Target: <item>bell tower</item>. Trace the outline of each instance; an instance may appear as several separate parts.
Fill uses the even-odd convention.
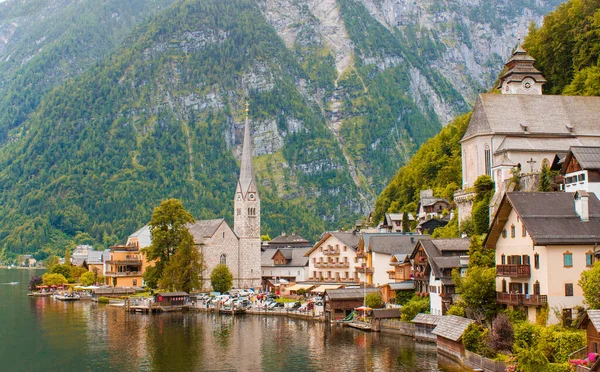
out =
[[[261,284],[261,252],[260,229],[260,199],[255,180],[252,161],[253,157],[252,139],[251,135],[249,117],[249,106],[246,102],[246,117],[241,162],[240,175],[236,189],[234,203],[234,231],[239,239],[239,269],[238,286],[242,288],[258,288]]]
[[[501,83],[500,89],[502,94],[519,94],[542,95],[542,86],[546,81],[540,71],[533,66],[535,59],[526,53],[519,43],[518,46],[506,63],[506,72],[500,77]]]

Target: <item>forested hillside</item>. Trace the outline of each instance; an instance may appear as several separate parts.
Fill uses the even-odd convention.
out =
[[[196,218],[231,217],[233,189],[238,175],[237,156],[242,133],[244,101],[249,101],[256,159],[255,164],[263,208],[263,234],[277,235],[282,231],[294,231],[314,241],[323,230],[347,227],[373,207],[376,195],[419,146],[443,127],[452,117],[467,110],[477,90],[490,85],[517,31],[555,6],[561,0],[517,1],[513,7],[494,0],[489,6],[461,0],[455,3],[354,0],[162,0],[121,2],[114,0],[8,0],[0,6],[0,248],[13,253],[34,252],[39,260],[75,241],[107,245],[122,240],[149,220],[153,208],[166,198],[179,197]]]
[[[535,65],[544,75],[548,81],[544,88],[544,94],[587,95],[600,95],[600,0],[570,0],[545,17],[543,25],[539,28],[532,24],[523,45],[527,52],[536,59]],[[455,190],[462,184],[460,141],[466,130],[470,114],[458,118],[420,148],[407,164],[401,168],[378,198],[376,204],[374,221],[380,221],[386,212],[395,212],[415,209],[420,190],[430,188],[434,190],[435,195],[451,199]]]

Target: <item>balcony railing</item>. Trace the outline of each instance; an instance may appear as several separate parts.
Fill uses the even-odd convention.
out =
[[[112,264],[117,265],[127,265],[140,266],[142,265],[142,261],[140,259],[136,259],[131,258],[131,259],[114,260],[110,260],[106,261],[107,264],[112,265]]]
[[[371,274],[374,272],[374,268],[370,267],[355,266],[355,271],[360,273],[364,273]]]
[[[547,304],[547,296],[545,295],[518,294],[512,293],[507,293],[497,292],[497,302],[500,304],[512,305],[519,306],[517,305],[530,306],[542,306]]]
[[[330,248],[325,248],[322,253],[325,255],[339,255],[340,253],[340,249]]]
[[[142,276],[142,272],[140,271],[132,271],[128,272],[106,272],[105,276],[118,277],[137,276]]]
[[[508,264],[510,265],[496,265],[496,275],[500,277],[523,278],[531,278],[530,265]]]
[[[318,263],[314,263],[314,267],[317,268],[349,268],[349,262],[316,262]]]
[[[360,259],[365,258],[367,257],[366,253],[362,252],[357,252],[357,253],[356,257]]]

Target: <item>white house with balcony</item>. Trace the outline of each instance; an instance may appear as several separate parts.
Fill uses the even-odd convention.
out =
[[[496,282],[497,302],[512,308],[524,308],[528,319],[534,323],[542,307],[561,311],[564,318],[575,317],[574,308],[583,305],[583,293],[578,284],[582,272],[593,266],[596,246],[600,241],[600,202],[595,194],[584,191],[578,191],[574,193],[552,192],[512,192],[504,195],[485,242],[484,247],[495,251],[497,277]],[[551,310],[549,314],[549,323],[558,323],[559,320]]]
[[[363,280],[364,275],[359,275],[359,272],[354,268],[366,259],[357,256],[357,249],[360,239],[360,234],[355,232],[327,232],[323,236],[305,255],[309,260],[308,265],[309,281],[322,282],[357,284]]]

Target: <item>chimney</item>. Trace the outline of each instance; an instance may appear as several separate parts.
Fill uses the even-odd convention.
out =
[[[580,190],[575,193],[574,197],[575,205],[575,211],[579,216],[583,222],[589,221],[589,194],[585,191]]]

